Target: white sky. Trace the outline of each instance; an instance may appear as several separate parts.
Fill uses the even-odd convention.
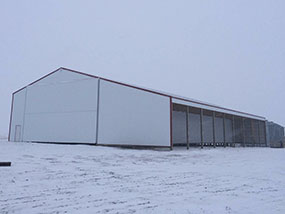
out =
[[[69,0],[39,1],[16,1],[2,0],[0,4],[0,92],[1,99],[0,112],[0,134],[8,135],[9,118],[12,92],[61,66],[113,79],[181,95],[239,110],[264,116],[268,119],[285,125],[285,39],[285,0],[278,0],[240,0],[236,1],[208,0],[195,1],[189,0],[149,0],[137,1],[129,0],[73,1]]]

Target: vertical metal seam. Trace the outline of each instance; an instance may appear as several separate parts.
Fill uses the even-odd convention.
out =
[[[99,134],[98,136],[99,128],[99,110],[100,104],[99,106],[100,98],[100,78],[98,78],[97,94],[97,105],[96,120],[96,135],[95,144],[98,144],[98,138]]]

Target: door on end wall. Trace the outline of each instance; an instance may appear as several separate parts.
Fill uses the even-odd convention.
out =
[[[15,127],[15,131],[14,140],[15,142],[19,142],[21,138],[21,125],[16,125]]]

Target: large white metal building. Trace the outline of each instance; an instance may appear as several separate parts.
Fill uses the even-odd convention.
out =
[[[225,108],[166,93],[139,87],[64,68],[60,68],[13,93],[11,111],[9,135],[9,141],[68,143],[80,143],[102,145],[135,146],[147,146],[172,148],[179,145],[187,147],[196,146],[266,146],[266,121],[264,117]]]

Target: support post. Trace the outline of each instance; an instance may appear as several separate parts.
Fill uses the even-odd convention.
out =
[[[186,114],[186,131],[187,145],[187,151],[189,148],[189,120],[188,122],[189,114],[189,108],[190,107],[186,106],[187,109]]]
[[[245,129],[244,120],[246,119],[242,118],[242,130],[243,134],[242,132],[243,136],[243,147],[245,147]]]
[[[223,138],[224,144],[223,142],[224,146],[225,148],[226,146],[226,139],[225,126],[225,114],[223,114]]]
[[[215,111],[213,111],[213,120],[212,118],[213,122],[213,146],[215,149],[216,145],[216,141],[215,128]]]
[[[234,115],[232,117],[232,146],[235,146],[235,128]]]
[[[253,119],[250,119],[250,146],[253,147],[255,146],[255,142],[254,131],[254,126],[253,122],[254,124]]]
[[[172,122],[173,118],[173,110],[172,97],[170,97],[170,150],[173,150],[173,132],[172,134],[173,130],[173,126]]]
[[[265,145],[270,147],[270,142],[267,142],[271,139],[269,139],[267,127],[269,127],[267,125],[267,121],[264,121],[264,135]]]
[[[98,136],[99,126],[99,110],[100,104],[99,106],[100,98],[100,78],[98,78],[98,82],[97,95],[97,107],[96,118],[97,116],[96,121],[96,137],[95,144],[98,144],[98,138],[99,134]]]
[[[261,146],[261,142],[260,131],[260,121],[258,119],[258,136],[259,146]]]
[[[203,109],[201,109],[200,114],[200,127],[201,141],[201,147],[202,149],[204,145],[203,136]]]

